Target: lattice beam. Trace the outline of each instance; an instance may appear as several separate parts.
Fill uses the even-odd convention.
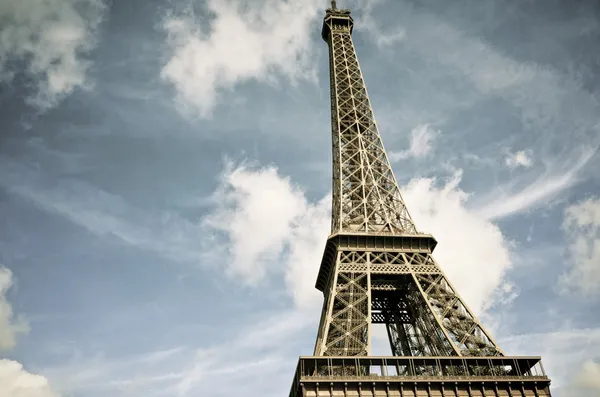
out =
[[[338,10],[331,13],[325,23],[324,29],[330,49],[330,67],[332,118],[333,160],[333,199],[332,234],[338,232],[367,232],[396,234],[400,233],[415,234],[416,229],[405,205],[390,165],[379,134],[362,74],[359,65],[351,36],[352,22],[346,10]]]

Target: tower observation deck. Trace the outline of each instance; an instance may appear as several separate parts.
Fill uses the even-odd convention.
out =
[[[349,10],[339,9],[333,0],[324,17],[322,35],[329,48],[333,169],[332,216],[331,230],[317,277],[316,288],[324,293],[324,302],[313,356],[300,357],[289,397],[377,396],[420,397],[549,397],[550,381],[544,371],[540,357],[512,357],[505,354],[462,299],[432,255],[437,242],[433,236],[418,232],[401,195],[379,133],[352,39],[354,22]],[[371,356],[371,324],[385,324],[392,356]]]

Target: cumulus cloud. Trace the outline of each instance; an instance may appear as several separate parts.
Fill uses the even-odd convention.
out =
[[[289,388],[290,377],[294,372],[299,350],[306,348],[307,338],[312,339],[311,330],[315,329],[318,318],[315,314],[287,308],[275,312],[250,314],[251,320],[245,317],[239,318],[236,335],[221,342],[199,340],[200,349],[189,346],[115,357],[107,357],[101,354],[93,357],[79,356],[44,371],[60,388],[67,395],[139,396],[148,394],[165,397],[202,395],[209,391],[216,396],[234,396],[242,384],[247,390],[258,390],[268,381],[273,390],[284,390]]]
[[[48,381],[45,377],[27,372],[20,363],[6,359],[0,359],[0,396],[21,397],[59,397],[50,388]],[[0,266],[0,350],[10,349],[14,347],[16,343],[16,338],[18,334],[27,332],[29,328],[26,322],[22,319],[15,319],[13,313],[12,307],[6,298],[6,294],[13,284],[12,272],[5,267]]]
[[[29,79],[35,81],[36,91],[28,100],[42,109],[50,107],[77,88],[88,86],[86,74],[90,62],[84,56],[95,46],[97,28],[106,10],[102,0],[47,0],[42,2],[34,0],[0,2],[0,83],[10,82],[18,73],[22,73]]]
[[[25,320],[21,318],[14,318],[14,316],[11,304],[6,300],[6,294],[13,284],[12,273],[9,269],[0,265],[0,350],[7,350],[11,349],[15,346],[17,335],[19,334],[28,332],[29,328]]]
[[[511,169],[515,169],[520,167],[527,168],[531,167],[533,165],[533,161],[531,158],[529,151],[519,151],[509,154],[505,159],[505,165]]]
[[[212,245],[226,247],[230,261],[227,265],[231,274],[240,276],[245,283],[255,283],[269,272],[284,269],[285,278],[298,306],[305,307],[320,302],[320,297],[314,294],[314,283],[330,224],[330,197],[326,197],[316,203],[309,202],[301,191],[290,182],[289,178],[282,177],[274,167],[252,169],[242,166],[225,172],[215,197],[217,205],[206,219],[207,226],[225,235],[226,243]],[[459,173],[442,187],[437,187],[435,179],[415,179],[403,188],[405,200],[419,228],[435,235],[440,241],[435,256],[467,302],[475,312],[482,313],[497,299],[516,294],[503,278],[511,265],[509,244],[497,226],[466,207],[468,195],[458,187],[461,177]]]
[[[297,306],[301,308],[307,308],[317,306],[322,303],[322,296],[314,287],[324,248],[326,238],[331,227],[331,196],[329,195],[314,204],[308,205],[306,211],[296,221],[286,258],[287,266],[286,283],[290,288]]]
[[[391,151],[389,154],[389,159],[393,162],[412,157],[418,158],[427,156],[433,150],[433,141],[439,133],[439,131],[435,130],[428,124],[420,124],[411,131],[411,141],[410,148],[404,151],[397,152]]]
[[[59,397],[59,394],[53,392],[47,379],[43,376],[30,373],[26,371],[20,363],[6,359],[0,359],[0,396],[21,397]]]
[[[434,235],[438,241],[434,256],[462,297],[475,313],[481,313],[497,300],[515,293],[505,281],[505,275],[512,265],[510,253],[510,244],[497,225],[467,207],[468,195],[458,187],[462,172],[458,172],[442,186],[438,187],[435,179],[429,178],[414,179],[402,188],[404,198],[418,229]]]
[[[222,93],[232,89],[239,83],[251,80],[274,81],[281,75],[292,80],[311,78],[314,74],[311,58],[311,37],[310,24],[326,4],[319,0],[286,1],[270,0],[253,1],[251,8],[246,1],[238,0],[227,1],[217,0],[208,0],[206,13],[213,16],[211,23],[200,21],[190,12],[175,15],[169,14],[162,25],[168,36],[169,57],[161,72],[161,77],[175,88],[179,103],[185,111],[209,118]]]
[[[308,202],[303,192],[286,177],[280,175],[276,167],[251,168],[243,164],[236,167],[227,166],[221,178],[220,185],[213,196],[215,204],[211,212],[204,218],[203,225],[210,235],[216,233],[217,242],[224,238],[225,244],[211,242],[212,251],[219,253],[213,257],[225,257],[228,274],[251,285],[260,281],[270,272],[274,271],[283,273],[295,302],[300,308],[319,302],[319,295],[314,288],[317,273],[330,225],[330,200],[329,196],[314,204]]]
[[[574,382],[576,386],[580,387],[586,390],[594,391],[600,395],[600,363],[596,362],[592,360],[588,360],[583,363],[580,373],[577,376]]]
[[[243,165],[234,169],[227,167],[221,179],[221,185],[214,195],[215,208],[204,220],[205,226],[210,230],[223,233],[227,241],[227,258],[230,259],[226,265],[229,273],[234,276],[240,276],[245,283],[253,284],[261,280],[265,275],[270,265],[275,265],[292,236],[297,219],[301,218],[310,210],[302,191],[290,183],[289,178],[280,177],[276,168],[270,167],[259,169],[250,169]]]
[[[577,292],[586,295],[598,294],[600,282],[600,198],[591,198],[566,208],[563,224],[563,229],[568,239],[568,253],[571,260],[570,268],[561,278],[559,283],[562,291],[566,293],[571,292]]]

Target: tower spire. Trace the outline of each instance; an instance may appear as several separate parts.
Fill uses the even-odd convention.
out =
[[[290,397],[377,396],[452,396],[456,397],[493,396],[550,397],[549,380],[545,375],[539,357],[505,357],[503,352],[456,291],[432,255],[437,242],[433,236],[418,232],[403,200],[379,133],[352,39],[353,21],[349,10],[338,10],[334,0],[324,18],[322,36],[329,46],[331,113],[333,159],[332,226],[315,285],[325,296],[313,357],[301,357]],[[392,357],[370,357],[372,324],[385,325]],[[486,258],[481,258],[483,272]]]

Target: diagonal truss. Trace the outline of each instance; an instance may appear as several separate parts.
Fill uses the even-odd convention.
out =
[[[363,356],[369,354],[369,330],[372,323],[386,324],[393,354],[403,356],[501,356],[502,352],[457,293],[429,252],[407,252],[402,249],[392,251],[353,249],[337,249],[336,261],[325,296],[315,355],[340,356]]]
[[[416,229],[403,201],[377,128],[351,36],[351,25],[341,23],[333,17],[328,21],[330,57],[333,153],[333,199],[332,232],[409,233],[416,233]],[[347,11],[335,10],[339,14],[344,16]]]
[[[315,356],[364,356],[370,354],[370,330],[372,322],[386,324],[392,354],[403,356],[502,356],[502,352],[457,293],[431,255],[436,243],[432,236],[418,233],[405,205],[390,165],[377,128],[351,36],[353,24],[349,11],[336,9],[335,4],[327,12],[323,27],[323,37],[330,47],[330,63],[333,157],[333,187],[332,230],[317,282],[325,297],[315,351]],[[339,239],[348,236],[343,245]]]

